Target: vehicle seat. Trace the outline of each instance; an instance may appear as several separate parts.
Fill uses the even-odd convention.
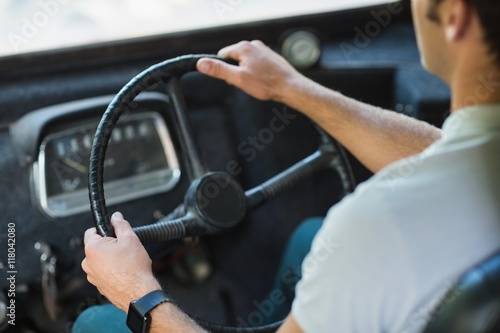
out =
[[[460,279],[453,289],[449,291],[436,309],[423,333],[500,333],[500,252],[465,273]]]

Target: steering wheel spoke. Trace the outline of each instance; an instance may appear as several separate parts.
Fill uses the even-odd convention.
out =
[[[302,160],[256,187],[245,192],[248,204],[251,209],[256,209],[270,200],[276,197],[283,192],[294,187],[298,183],[308,178],[318,171],[327,168],[331,161],[332,157],[318,150],[308,157]]]
[[[177,78],[173,77],[166,83],[166,90],[173,107],[176,127],[180,145],[184,158],[185,166],[190,182],[208,173],[208,169],[205,162],[202,158],[198,151],[197,146],[194,140],[194,133],[188,114],[186,103]]]
[[[176,219],[164,218],[153,224],[132,228],[143,244],[149,244],[162,242],[172,240],[182,239],[188,236],[195,236],[193,235],[188,235],[186,226],[197,222],[192,214],[188,214],[184,216]]]
[[[333,140],[321,129],[317,127],[321,140],[320,148],[314,153],[256,187],[245,192],[249,208],[255,209],[276,197],[283,192],[292,188],[299,183],[307,179],[317,172],[324,169],[332,168],[338,172],[341,181],[343,190],[345,195],[353,191],[355,182],[351,168],[347,161],[344,150],[337,142]]]

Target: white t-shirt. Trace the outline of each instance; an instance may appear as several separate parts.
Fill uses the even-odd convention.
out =
[[[292,313],[303,330],[309,333],[412,333],[421,331],[432,317],[432,312],[445,294],[465,271],[500,249],[500,104],[463,109],[451,115],[443,125],[443,137],[421,154],[392,164],[358,187],[356,191],[330,210],[323,226],[314,240],[312,249],[302,266],[303,276],[297,287],[297,295],[292,308]]]

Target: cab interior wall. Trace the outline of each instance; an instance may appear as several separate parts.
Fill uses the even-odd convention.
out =
[[[358,52],[346,57],[340,46],[343,42],[352,44],[356,34],[355,27],[363,27],[372,20],[371,11],[386,8],[381,7],[295,18],[189,33],[182,33],[138,40],[35,54],[12,56],[0,60],[0,196],[1,226],[15,220],[17,227],[18,266],[24,277],[17,283],[32,286],[40,285],[39,259],[33,249],[34,243],[42,240],[50,244],[58,257],[59,285],[67,284],[72,278],[84,279],[80,266],[84,251],[78,239],[93,222],[90,212],[53,220],[39,211],[31,193],[31,178],[28,167],[20,167],[9,132],[9,127],[23,115],[42,107],[85,98],[114,94],[135,75],[156,62],[175,56],[192,53],[211,53],[228,44],[243,39],[261,39],[274,48],[278,47],[281,34],[288,29],[308,27],[320,31],[324,43],[322,60],[319,65],[303,74],[345,94],[379,106],[393,109],[402,104],[402,111],[440,125],[446,110],[449,93],[440,81],[424,73],[420,66],[409,10],[409,1],[403,1],[403,14],[392,17],[392,22]],[[202,241],[215,270],[213,277],[203,284],[171,288],[181,306],[198,317],[235,325],[235,317],[247,315],[256,308],[251,302],[263,299],[271,286],[288,237],[302,220],[310,216],[324,216],[329,208],[341,199],[340,183],[333,171],[324,171],[252,213],[235,229],[217,236],[203,237]],[[245,189],[255,186],[311,153],[318,147],[317,133],[309,120],[280,104],[258,101],[224,83],[194,73],[184,78],[182,83],[199,148],[211,169],[225,171],[229,160],[237,161],[242,171],[236,176]],[[169,213],[181,202],[188,184],[184,178],[172,191],[109,207],[110,211],[121,211],[133,224],[154,222],[154,212]],[[296,116],[260,150],[251,146],[249,138],[270,125],[277,113],[288,112]],[[350,155],[358,183],[372,175]],[[154,258],[163,257],[166,244],[148,247]],[[255,157],[242,153],[241,147],[256,151]],[[429,116],[428,108],[440,110],[437,116]],[[90,289],[91,297],[98,294]],[[86,295],[81,296],[85,305]]]

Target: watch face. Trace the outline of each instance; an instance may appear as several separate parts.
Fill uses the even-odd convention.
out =
[[[169,302],[170,299],[163,290],[155,290],[145,295],[139,299],[131,302],[129,308],[127,319],[127,325],[133,333],[144,333],[148,332],[151,322],[151,317],[149,312],[159,305],[165,302]]]
[[[135,301],[130,303],[127,319],[126,323],[129,329],[134,333],[147,333],[150,323],[150,315],[148,314],[143,315],[136,309],[135,305]]]

